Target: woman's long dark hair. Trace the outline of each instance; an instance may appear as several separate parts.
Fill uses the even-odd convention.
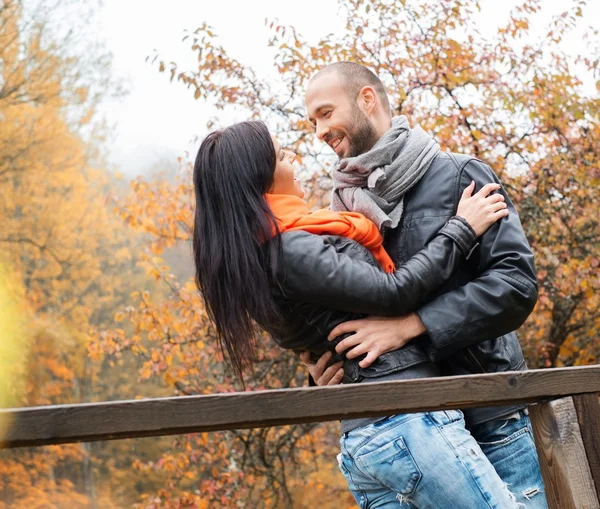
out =
[[[258,121],[249,121],[236,124],[208,135],[201,144],[196,158],[193,177],[196,203],[193,236],[193,247],[196,271],[196,283],[204,298],[210,319],[214,322],[220,347],[227,354],[236,373],[243,382],[243,369],[249,367],[254,356],[256,332],[255,323],[276,326],[280,319],[278,308],[272,296],[272,290],[280,244],[277,237],[272,238],[277,229],[275,219],[263,195],[271,188],[277,159],[273,142],[265,124]]]

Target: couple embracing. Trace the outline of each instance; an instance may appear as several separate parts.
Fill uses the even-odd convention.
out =
[[[309,212],[300,183],[294,176],[294,154],[279,144],[262,122],[243,122],[207,135],[199,150],[193,171],[196,205],[193,242],[197,281],[220,342],[239,374],[252,363],[256,324],[268,331],[281,347],[299,352],[316,384],[361,383],[527,369],[515,331],[526,319],[538,298],[533,256],[516,211],[493,171],[474,157],[443,152],[429,135],[402,116],[393,117],[384,85],[369,69],[355,63],[341,62],[325,67],[311,79],[306,92],[306,108],[318,138],[332,148],[340,159],[333,172],[334,190],[330,209]],[[418,413],[343,421],[339,465],[360,508],[547,508],[526,406],[500,407]]]

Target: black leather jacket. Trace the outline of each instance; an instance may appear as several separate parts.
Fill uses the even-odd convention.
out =
[[[489,373],[527,369],[515,330],[522,325],[533,309],[537,300],[537,281],[533,255],[514,206],[502,187],[510,215],[497,223],[478,239],[479,244],[470,257],[438,291],[429,296],[427,303],[419,308],[417,312],[428,333],[418,339],[444,374],[457,375],[479,373]],[[489,166],[470,156],[440,153],[421,181],[407,194],[402,222],[397,228],[386,233],[384,245],[396,263],[400,263],[422,248],[450,215],[454,214],[463,189],[474,179],[477,189],[490,182],[501,183]],[[464,412],[471,423],[490,419],[507,411],[505,407],[471,409]]]
[[[347,238],[335,236],[320,236],[301,231],[287,232],[281,235],[282,257],[278,266],[278,286],[275,290],[275,296],[285,318],[285,337],[274,333],[274,338],[281,347],[298,351],[309,350],[317,358],[328,350],[333,350],[336,343],[327,341],[328,334],[337,324],[370,314],[381,316],[398,316],[412,311],[425,302],[426,297],[442,286],[462,263],[475,242],[475,232],[462,218],[453,217],[445,222],[431,241],[412,257],[399,265],[393,274],[385,274],[370,252],[361,245]],[[371,367],[363,369],[358,366],[358,360],[345,360],[345,382],[350,383],[395,372],[428,360],[425,350],[414,341],[402,349],[382,355]]]
[[[415,339],[400,351],[387,353],[365,373],[358,371],[358,376],[381,376],[395,370],[402,369],[421,361],[423,355],[437,363],[443,373],[453,375],[496,372],[525,369],[525,363],[515,330],[522,325],[532,310],[537,300],[537,282],[533,256],[516,211],[505,191],[501,189],[509,209],[509,216],[496,223],[481,237],[467,260],[434,292],[419,295],[413,303],[392,309],[398,303],[388,300],[396,294],[379,294],[374,301],[369,299],[382,288],[375,276],[363,277],[362,271],[355,271],[346,264],[325,263],[330,275],[323,275],[317,268],[322,267],[317,260],[300,252],[293,256],[290,251],[297,246],[287,245],[281,289],[289,302],[302,302],[339,309],[340,302],[351,305],[346,311],[376,315],[402,315],[415,306],[428,334]],[[405,197],[403,218],[399,226],[384,233],[384,245],[398,267],[431,243],[440,229],[456,211],[462,190],[474,179],[478,190],[488,182],[500,182],[489,167],[477,159],[463,155],[440,153],[422,179]],[[487,420],[518,407],[468,409],[465,414],[471,424]],[[293,348],[302,348],[295,342],[300,337],[290,333],[290,338],[277,340],[284,346],[292,339]],[[343,319],[332,321],[322,329],[324,336]]]

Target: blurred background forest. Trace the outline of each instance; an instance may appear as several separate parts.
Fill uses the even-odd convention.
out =
[[[106,108],[118,108],[128,85],[113,74],[111,50],[88,29],[102,4],[72,0],[58,1],[3,0],[0,11],[0,406],[27,406],[221,392],[239,390],[215,346],[213,332],[193,283],[189,241],[192,223],[191,160],[194,154],[184,151],[161,166],[117,168],[108,152],[113,126],[107,119]],[[189,57],[182,63],[148,46],[146,66],[174,90],[184,90],[191,106],[176,112],[183,119],[193,115],[197,134],[235,120],[260,117],[301,157],[302,176],[313,206],[327,206],[330,187],[328,171],[334,161],[329,149],[318,144],[303,109],[303,90],[312,73],[330,62],[349,59],[370,66],[386,84],[395,111],[434,135],[444,149],[473,154],[489,163],[500,176],[517,206],[535,253],[541,292],[536,309],[519,333],[530,368],[596,364],[600,355],[599,187],[600,177],[600,41],[598,19],[585,1],[562,2],[548,14],[550,2],[531,0],[519,1],[493,31],[482,29],[479,10],[492,0],[340,0],[335,4],[336,32],[313,41],[265,13],[271,66],[266,74],[234,56],[215,30],[198,18],[182,43]],[[0,451],[0,508],[263,508],[356,507],[336,466],[338,424],[326,424]],[[265,336],[247,390],[306,385],[306,373],[293,356],[283,353]],[[147,104],[148,118],[161,103],[160,95]],[[209,106],[207,115],[198,115],[194,103]]]

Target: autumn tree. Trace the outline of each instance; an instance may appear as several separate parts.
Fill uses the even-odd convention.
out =
[[[86,353],[91,328],[111,324],[115,308],[124,305],[131,289],[121,274],[138,274],[131,252],[136,240],[114,214],[106,198],[115,181],[101,166],[103,156],[98,143],[102,140],[103,122],[97,111],[101,96],[112,92],[108,55],[101,49],[87,53],[82,35],[90,9],[72,2],[26,2],[7,0],[0,5],[0,221],[0,262],[22,297],[27,326],[21,327],[19,337],[2,337],[3,342],[13,341],[29,364],[12,381],[12,388],[18,387],[10,404],[28,406],[93,400],[98,397],[94,383],[102,366],[94,366]],[[89,444],[78,444],[31,450],[3,451],[0,455],[0,507],[76,507],[88,507],[97,498]],[[69,19],[69,30],[63,23],[70,9],[75,9],[81,20]],[[144,283],[133,279],[136,286]]]
[[[447,150],[472,154],[488,162],[502,179],[519,210],[523,225],[535,252],[541,286],[539,304],[520,334],[531,367],[570,365],[597,361],[599,353],[596,339],[599,325],[598,227],[599,97],[588,84],[600,83],[598,32],[585,25],[585,1],[570,2],[546,27],[535,26],[544,4],[536,0],[523,0],[492,35],[478,31],[479,2],[474,0],[422,1],[347,0],[338,7],[346,22],[344,32],[326,37],[311,47],[294,28],[267,21],[272,33],[268,44],[277,50],[274,65],[280,76],[279,85],[257,75],[250,67],[230,56],[210,27],[204,24],[186,38],[199,63],[193,69],[182,69],[155,56],[158,69],[189,88],[196,99],[210,102],[223,110],[232,107],[266,121],[279,138],[301,156],[313,204],[325,201],[331,185],[329,171],[335,161],[328,148],[317,142],[304,110],[303,92],[310,77],[323,66],[338,60],[351,60],[372,68],[386,84],[395,113],[407,115],[412,124],[420,124]],[[215,345],[213,332],[191,278],[180,281],[165,261],[167,251],[189,240],[192,223],[191,183],[188,170],[178,183],[135,181],[131,200],[117,204],[126,223],[150,236],[150,252],[143,255],[146,272],[168,291],[157,300],[147,292],[139,291],[117,317],[125,326],[97,333],[91,353],[99,358],[118,359],[130,351],[144,361],[139,373],[141,380],[158,379],[177,394],[225,392],[238,387]],[[135,467],[145,475],[163,475],[164,487],[144,496],[139,507],[303,507],[301,486],[310,478],[320,505],[339,507],[345,490],[331,498],[333,487],[344,487],[333,460],[337,439],[334,425],[322,427],[302,426],[209,435],[192,435],[175,438],[173,449],[156,460],[135,462]],[[262,338],[253,373],[248,377],[248,390],[303,385],[305,374],[295,359]],[[566,54],[562,40],[576,29],[589,47],[580,54]],[[319,455],[332,459],[317,472],[312,468]],[[218,118],[207,121],[210,128],[220,124]],[[325,485],[314,480],[316,475],[328,479]]]
[[[94,358],[120,359],[130,351],[144,360],[139,374],[140,380],[158,378],[176,394],[184,395],[226,392],[242,388],[226,364],[217,346],[215,334],[192,278],[180,282],[165,261],[166,254],[179,243],[190,239],[193,217],[193,190],[189,184],[190,170],[189,165],[183,168],[183,176],[175,183],[160,179],[150,184],[139,178],[132,185],[132,194],[127,200],[118,202],[118,209],[126,223],[150,236],[149,251],[139,254],[147,273],[168,291],[154,299],[149,291],[134,293],[132,303],[116,315],[117,320],[125,324],[124,328],[100,331],[91,351]],[[140,507],[180,507],[187,504],[193,507],[291,507],[302,494],[296,494],[295,480],[313,472],[314,452],[327,450],[328,455],[334,455],[336,441],[319,445],[308,433],[318,426],[308,425],[240,431],[210,435],[206,433],[181,436],[172,441],[169,451],[150,461],[135,460],[134,466],[141,476],[158,475],[163,481],[163,488],[143,496]],[[297,386],[305,383],[306,373],[298,368],[298,360],[293,355],[282,355],[266,335],[260,338],[255,371],[246,377],[246,391]],[[329,496],[333,500],[339,499],[342,482],[336,477],[338,491],[332,490]],[[332,465],[326,464],[322,470],[332,472]],[[127,335],[126,328],[132,328],[132,333]],[[192,263],[188,253],[187,263]]]
[[[251,68],[230,56],[210,27],[203,25],[187,38],[199,61],[196,69],[179,69],[176,63],[167,63],[155,57],[160,70],[189,88],[196,99],[209,101],[224,110],[231,105],[248,111],[248,117],[266,119],[270,126],[300,154],[308,176],[328,190],[328,172],[333,161],[326,148],[315,143],[314,130],[306,118],[302,96],[308,80],[319,69],[332,62],[349,59],[372,68],[385,83],[395,113],[407,115],[413,124],[419,124],[433,135],[445,150],[468,153],[487,161],[500,176],[519,209],[524,227],[535,252],[541,286],[539,304],[520,334],[531,366],[553,366],[594,362],[600,352],[594,341],[599,331],[598,221],[599,135],[600,48],[598,30],[585,24],[586,1],[573,1],[546,26],[535,25],[544,4],[538,0],[521,1],[494,34],[482,34],[478,29],[480,3],[474,0],[453,0],[448,2],[353,0],[340,3],[339,11],[346,21],[344,33],[326,37],[311,47],[294,28],[267,22],[273,33],[268,44],[276,49],[275,65],[281,79],[278,85],[258,76]],[[579,53],[566,52],[561,42],[575,31],[583,42]],[[317,188],[318,196],[327,195]]]

